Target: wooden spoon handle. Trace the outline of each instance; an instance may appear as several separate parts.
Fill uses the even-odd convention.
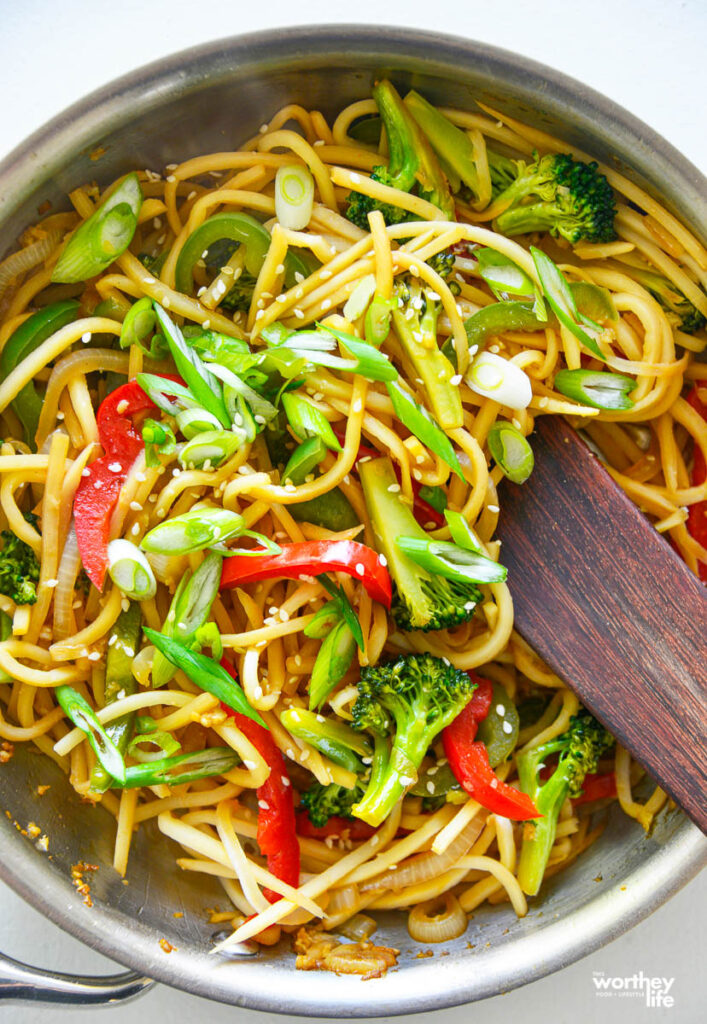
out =
[[[531,478],[522,487],[503,481],[498,535],[502,541],[501,560],[508,568],[517,630],[700,828],[707,834],[707,590],[616,484],[574,430],[557,417],[541,417],[532,438],[536,464]]]

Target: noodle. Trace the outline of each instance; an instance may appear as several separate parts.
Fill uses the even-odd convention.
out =
[[[106,444],[99,409],[115,388],[139,374],[175,373],[162,348],[117,343],[136,300],[154,300],[194,336],[240,342],[247,357],[273,352],[273,324],[292,331],[338,332],[368,339],[369,323],[355,302],[368,288],[388,314],[403,307],[399,283],[438,304],[437,339],[455,358],[453,385],[461,410],[444,433],[459,459],[459,474],[405,422],[382,378],[339,370],[347,346],[257,397],[264,408],[294,389],[327,437],[318,465],[295,484],[284,476],[264,415],[219,464],[181,461],[180,418],[164,416],[180,443],[152,458],[147,448],[123,467],[119,494],[104,518],[107,536],[139,544],[155,527],[201,509],[236,514],[269,545],[356,543],[374,548],[378,538],[359,467],[376,454],[390,458],[401,505],[428,516],[424,528],[437,543],[451,540],[450,524],[431,501],[463,516],[484,559],[499,560],[497,488],[505,469],[490,457],[489,442],[504,423],[529,436],[537,415],[566,415],[582,429],[619,485],[697,573],[707,562],[705,539],[691,533],[691,507],[707,500],[707,482],[693,474],[694,452],[707,457],[707,422],[681,392],[696,381],[705,397],[704,328],[688,333],[641,282],[646,268],[660,272],[700,313],[707,314],[704,286],[707,254],[691,232],[651,197],[611,168],[601,168],[618,197],[615,240],[570,243],[544,235],[505,237],[490,226],[508,202],[495,198],[494,146],[529,161],[534,153],[585,153],[480,104],[482,112],[443,111],[470,141],[479,194],[454,197],[457,221],[447,220],[434,202],[379,182],[376,170],[389,152],[385,132],[378,146],[356,140],[358,121],[378,111],[370,98],[347,106],[330,126],[320,112],[289,104],[237,151],[201,155],[169,168],[166,177],[138,171],[144,198],[130,247],[70,295],[81,295],[77,319],[30,347],[0,382],[0,519],[38,560],[37,602],[19,605],[3,591],[0,610],[9,623],[0,646],[0,739],[32,743],[62,766],[79,795],[105,805],[115,818],[114,868],[129,877],[133,834],[150,819],[182,848],[180,868],[218,877],[233,908],[219,917],[235,929],[217,950],[259,935],[265,943],[312,920],[327,931],[345,926],[363,909],[413,909],[413,934],[459,936],[468,914],[483,903],[509,902],[519,918],[529,910],[520,879],[525,829],[457,788],[436,796],[434,778],[446,765],[438,738],[386,820],[359,834],[355,815],[331,832],[302,824],[309,787],[334,786],[351,795],[360,781],[354,763],[286,724],[307,709],[325,633],[318,631],[331,596],[316,576],[317,560],[298,574],[243,582],[212,597],[203,633],[191,639],[234,664],[247,703],[261,714],[270,738],[264,748],[252,726],[180,669],[153,689],[160,653],[139,639],[118,692],[105,668],[123,616],[139,601],[142,624],[166,635],[173,626],[176,587],[209,566],[202,549],[149,554],[156,587],[131,603],[110,578],[99,593],[80,570],[81,526],[72,511]],[[520,789],[518,759],[565,734],[580,709],[579,700],[513,630],[513,605],[507,585],[496,575],[467,617],[447,628],[402,631],[366,585],[362,567],[335,576],[360,625],[360,644],[351,642],[347,664],[321,702],[321,718],[348,728],[364,671],[397,656],[432,655],[462,673],[477,670],[515,708],[538,707],[521,725],[496,768],[496,785]],[[571,285],[597,290],[616,310],[591,367],[635,378],[629,407],[596,408],[558,389],[557,372],[587,368],[589,357],[575,332],[556,320],[495,332],[482,344],[526,377],[533,396],[519,409],[474,389],[468,371],[479,352],[466,323],[498,299],[477,267],[478,249],[487,248],[541,286],[529,242],[547,249]],[[51,297],[51,279],[69,232],[100,208],[108,193],[88,184],[70,195],[75,212],[50,216],[22,238],[22,250],[0,263],[0,350]],[[202,759],[214,751],[228,760],[224,770],[170,786],[165,775],[117,792],[96,785],[100,756],[54,694],[65,686],[93,708],[96,726],[114,737],[122,722],[147,730],[122,749],[128,773],[162,760],[162,747]],[[195,295],[179,291],[193,235],[221,216],[260,220],[271,239],[252,275],[245,245],[224,246],[216,259],[209,244],[190,269]],[[285,882],[263,837],[279,782],[294,798],[301,876]],[[561,871],[600,836],[603,826],[568,797],[560,810],[545,875]],[[668,798],[658,789],[642,804],[633,792],[641,773],[622,747],[599,767],[614,773],[618,806],[648,829]],[[293,163],[310,172],[315,195],[306,227],[278,221],[277,173]],[[429,386],[417,373],[397,328],[376,344],[399,371],[405,400],[427,406]],[[365,229],[345,216],[350,191],[407,212],[408,220],[391,225],[377,208]],[[23,435],[22,396],[33,382],[42,393],[31,440]],[[334,501],[336,494],[351,511],[350,521],[302,512]],[[265,375],[256,359],[246,372],[256,391]],[[250,290],[241,304],[225,299],[247,280]],[[453,272],[441,271],[439,259],[452,253]],[[235,433],[241,411],[228,409]]]

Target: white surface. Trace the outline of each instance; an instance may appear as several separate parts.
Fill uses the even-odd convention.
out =
[[[543,0],[449,0],[439,5],[426,0],[360,0],[349,6],[313,0],[301,5],[272,0],[267,4],[243,4],[236,0],[121,0],[111,3],[100,0],[0,0],[2,19],[0,50],[5,85],[0,112],[0,157],[58,111],[119,74],[181,48],[232,34],[294,23],[361,22],[405,25],[471,36],[542,61],[576,77],[616,100],[666,137],[700,167],[707,168],[703,99],[707,85],[705,50],[707,4],[702,0]],[[635,930],[582,962],[524,989],[477,1005],[425,1017],[436,1024],[459,1024],[472,1018],[486,1024],[522,1019],[523,1024],[581,1024],[670,1020],[686,1024],[704,1020],[704,916],[707,881],[703,876]],[[110,970],[106,960],[65,936],[0,885],[0,949],[46,967],[85,972]],[[207,1020],[212,1024],[234,1020],[256,1024],[266,1019],[262,1015],[218,1006],[159,987],[138,1003],[106,1012],[112,1024],[131,1021],[145,1013],[178,1024]],[[641,971],[646,975],[674,978],[675,1007],[666,1010],[646,1009],[640,1000],[596,997],[592,971],[623,978]],[[17,1024],[55,1024],[95,1018],[99,1012],[16,1007],[0,1010],[0,1019]]]

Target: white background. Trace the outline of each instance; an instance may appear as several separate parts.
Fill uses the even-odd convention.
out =
[[[0,158],[50,117],[91,90],[141,64],[182,48],[223,36],[291,24],[347,22],[398,24],[474,37],[547,63],[607,94],[658,131],[701,168],[707,170],[704,100],[707,89],[707,3],[702,0],[446,0],[440,4],[424,0],[359,0],[349,5],[313,0],[299,5],[281,0],[244,4],[238,0],[33,0],[0,0],[0,51],[3,85],[0,113]],[[704,948],[707,883],[704,877],[692,884],[642,925],[599,952],[562,972],[518,991],[472,1006],[425,1016],[434,1024],[460,1024],[469,1020],[491,1024],[520,1019],[524,1024],[619,1024],[663,1020],[691,1024],[705,1020]],[[43,966],[85,973],[108,971],[108,962],[54,928],[0,884],[0,948],[7,953]],[[218,1006],[159,986],[138,1003],[104,1011],[111,1024],[124,1024],[146,1014],[179,1024],[195,1022],[261,1024],[264,1015]],[[623,977],[642,970],[646,975],[674,977],[675,1008],[664,1011],[644,1008],[635,1000],[596,998],[591,973],[598,970]],[[0,1009],[0,1019],[11,1024],[66,1024],[74,1020],[93,1020],[102,1011],[45,1010],[33,1006]]]

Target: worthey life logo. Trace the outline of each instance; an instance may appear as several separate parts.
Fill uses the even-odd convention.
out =
[[[612,996],[626,998],[642,998],[648,1008],[670,1008],[674,1006],[674,997],[671,993],[675,978],[653,977],[646,975],[641,971],[633,975],[625,977],[612,976],[600,971],[594,971],[592,979],[597,996]]]

